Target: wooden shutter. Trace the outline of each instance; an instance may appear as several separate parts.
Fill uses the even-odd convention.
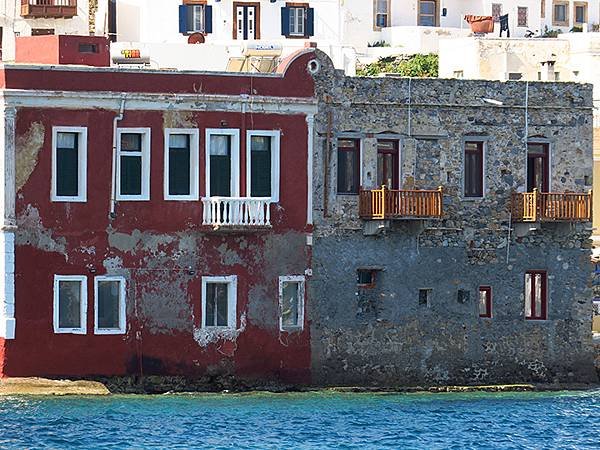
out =
[[[290,21],[290,8],[288,7],[282,7],[281,10],[281,34],[285,36],[289,36],[290,32],[290,27],[289,29]]]
[[[182,34],[186,34],[188,31],[188,7],[185,5],[180,5],[179,8],[179,32]]]
[[[314,8],[307,8],[306,29],[306,36],[311,37],[309,36],[314,36]]]
[[[205,30],[204,30],[206,34],[211,33],[212,33],[212,6],[206,5],[204,6],[205,16]]]

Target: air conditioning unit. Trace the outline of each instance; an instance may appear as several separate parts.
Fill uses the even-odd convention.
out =
[[[256,56],[265,57],[277,57],[281,56],[283,49],[281,45],[277,44],[269,44],[251,43],[247,43],[243,48],[242,55],[246,57]]]

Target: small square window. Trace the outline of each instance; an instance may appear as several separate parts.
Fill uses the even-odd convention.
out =
[[[363,288],[374,288],[376,283],[376,278],[377,270],[368,268],[364,269],[357,269],[357,283],[358,287]]]
[[[459,289],[457,293],[457,302],[463,304],[468,303],[470,300],[470,291],[462,289]]]
[[[79,46],[79,52],[82,53],[98,53],[98,46],[97,44],[87,43],[80,43]]]
[[[522,78],[522,73],[509,73],[508,75],[508,79],[511,80],[515,81],[523,79]]]

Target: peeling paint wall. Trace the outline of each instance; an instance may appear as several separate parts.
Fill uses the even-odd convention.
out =
[[[308,326],[296,333],[279,331],[278,276],[303,275],[310,266],[311,250],[306,241],[312,230],[307,223],[308,188],[307,171],[307,130],[306,113],[278,113],[189,111],[176,107],[163,110],[126,110],[119,127],[151,127],[151,147],[150,202],[118,202],[114,219],[109,216],[112,138],[112,122],[115,112],[82,105],[81,109],[17,108],[17,136],[16,338],[6,343],[3,374],[11,376],[182,376],[215,386],[227,379],[234,383],[309,383],[310,348]],[[280,178],[280,203],[271,205],[272,228],[218,232],[202,224],[202,202],[163,200],[164,128],[198,128],[200,132],[200,195],[204,195],[205,181],[204,129],[224,127],[240,129],[240,187],[244,196],[246,183],[246,129],[281,131]],[[87,203],[58,203],[50,201],[53,126],[80,126],[88,128]],[[53,275],[87,275],[88,313],[86,335],[53,333]],[[236,275],[238,279],[236,328],[231,330],[208,330],[201,327],[201,282],[203,276],[223,276]],[[94,335],[94,276],[120,275],[126,279],[126,333],[121,335]],[[312,83],[297,78],[308,74],[294,71],[289,83]],[[235,77],[226,77],[228,83],[237,83]]]
[[[535,83],[393,78],[350,78],[334,72],[326,57],[319,53],[323,69],[315,76],[319,105],[315,134],[315,205],[314,274],[310,307],[313,380],[318,384],[373,385],[389,386],[537,381],[584,382],[595,381],[591,331],[590,250],[591,224],[545,223],[538,229],[517,233],[509,215],[510,192],[526,189],[526,138],[544,138],[550,143],[552,192],[588,192],[592,178],[592,86],[570,83]],[[337,195],[337,136],[359,136],[362,145],[361,182],[363,189],[376,188],[376,142],[379,135],[393,136],[400,144],[400,187],[406,189],[444,189],[444,217],[440,220],[396,221],[377,235],[366,235],[365,222],[358,217],[358,195]],[[471,135],[485,139],[485,198],[463,199],[463,142]],[[529,321],[524,318],[524,273],[535,268],[548,272],[548,321]],[[480,318],[477,303],[479,286],[492,286],[493,318]],[[380,267],[373,290],[357,287],[357,268]],[[421,288],[432,289],[428,305],[418,302]],[[459,298],[459,290],[466,291],[469,298]],[[482,99],[500,102],[497,107]]]

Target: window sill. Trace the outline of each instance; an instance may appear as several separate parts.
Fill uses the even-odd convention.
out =
[[[51,196],[51,201],[57,203],[83,203],[87,202],[87,198],[83,197],[57,197],[53,196],[52,198]]]
[[[55,329],[54,332],[56,334],[67,334],[86,335],[88,330],[84,329]]]
[[[280,327],[280,331],[283,332],[294,333],[301,332],[305,329],[301,326],[296,326],[294,327],[291,326],[287,327]]]
[[[95,335],[121,335],[126,334],[126,330],[116,329],[95,329],[94,332]]]
[[[461,200],[466,201],[478,201],[485,200],[486,198],[485,196],[479,197],[468,197],[465,196],[461,197]]]
[[[203,330],[210,331],[214,330],[215,331],[237,331],[236,327],[232,326],[212,326],[202,325],[201,328]]]
[[[170,196],[165,196],[164,199],[166,201],[184,201],[188,202],[193,201],[199,201],[200,199],[201,198],[197,195],[187,196],[176,196],[168,195]]]
[[[150,197],[148,196],[117,196],[116,201],[119,202],[127,202],[146,201],[150,201]]]

